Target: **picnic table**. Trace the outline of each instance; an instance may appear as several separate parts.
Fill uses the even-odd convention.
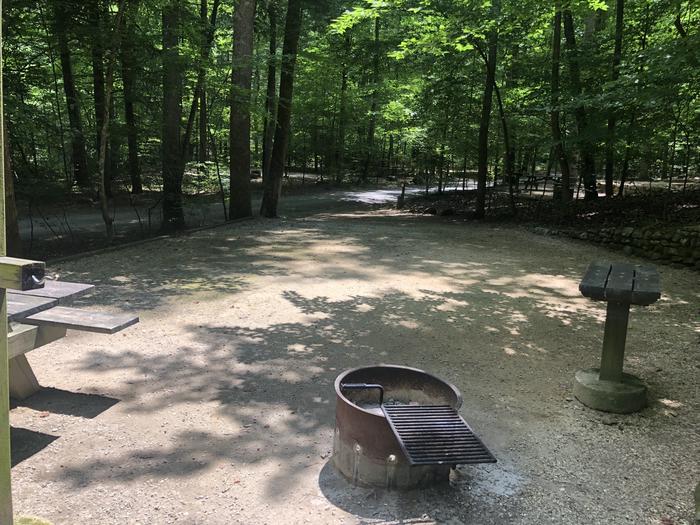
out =
[[[7,304],[9,327],[8,339],[10,394],[12,398],[23,399],[38,391],[40,386],[26,357],[26,353],[64,337],[68,329],[107,334],[112,334],[122,330],[138,322],[138,317],[127,314],[114,314],[89,311],[65,306],[74,299],[94,290],[94,285],[80,283],[46,280],[43,287],[24,291],[8,289]]]
[[[573,394],[583,403],[592,408],[609,412],[628,413],[640,410],[646,406],[646,386],[639,378],[623,372],[624,357],[630,307],[632,305],[647,306],[657,301],[661,297],[659,273],[653,266],[636,266],[625,263],[593,262],[589,266],[579,286],[580,293],[594,300],[607,302],[607,310],[600,367],[577,371]]]

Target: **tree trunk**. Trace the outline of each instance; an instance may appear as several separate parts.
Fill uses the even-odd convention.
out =
[[[673,180],[675,173],[676,152],[678,128],[679,124],[681,115],[681,109],[679,106],[678,112],[677,116],[674,109],[674,125],[672,135],[671,153],[670,162],[670,171],[668,177],[668,191],[671,192]]]
[[[108,147],[109,127],[111,115],[110,107],[112,106],[113,79],[116,60],[115,60],[122,30],[121,25],[123,20],[124,8],[126,0],[121,0],[119,6],[113,31],[113,37],[108,50],[109,57],[106,73],[102,123],[102,127],[100,131],[100,143],[98,151],[98,160],[100,180],[100,201],[103,220],[105,224],[108,243],[112,241],[113,231],[113,218],[110,216],[108,208],[108,180],[105,175],[108,151]]]
[[[276,113],[276,95],[277,31],[277,19],[276,6],[274,0],[268,0],[267,11],[268,15],[270,36],[265,107],[263,147],[262,170],[263,177],[265,178],[269,175],[272,149],[275,129]]]
[[[162,10],[163,44],[162,60],[163,64],[163,104],[162,127],[163,214],[162,231],[171,232],[181,230],[185,228],[182,187],[183,172],[180,137],[180,123],[182,112],[182,74],[180,61],[179,46],[181,6],[181,0],[169,0]]]
[[[515,157],[515,152],[512,144],[510,132],[505,114],[502,98],[498,87],[494,82],[494,87],[496,94],[499,113],[503,131],[504,153],[504,165],[505,177],[507,178],[509,191],[509,201],[512,215],[515,215],[517,211],[514,194],[514,189],[515,175],[514,171]],[[519,185],[519,176],[518,178],[518,187]]]
[[[580,167],[582,180],[584,184],[585,200],[593,200],[598,197],[595,170],[595,159],[593,151],[593,146],[589,137],[589,130],[586,106],[581,101],[583,94],[583,89],[580,74],[580,63],[576,41],[572,13],[568,8],[563,11],[564,21],[564,29],[571,80],[575,99],[577,103],[574,113],[576,118],[581,157]]]
[[[204,164],[208,159],[208,142],[207,138],[208,130],[208,119],[207,96],[206,89],[207,85],[206,80],[206,73],[201,78],[201,84],[199,87],[199,127],[198,150],[198,162]],[[208,11],[207,0],[201,0],[200,7],[200,22],[207,32],[207,38],[211,29],[208,20]],[[208,49],[206,49],[206,55],[204,58],[208,59]],[[204,71],[204,65],[202,65],[202,71]]]
[[[72,138],[72,156],[74,181],[80,188],[87,189],[90,185],[90,180],[87,163],[86,145],[82,125],[81,110],[74,79],[67,30],[67,14],[61,0],[55,0],[55,8],[54,29],[57,39],[67,106]]]
[[[606,197],[613,197],[614,164],[614,151],[616,120],[615,108],[611,108],[608,114],[605,166],[605,187]],[[616,22],[615,27],[614,50],[612,64],[612,81],[615,82],[619,76],[619,68],[621,60],[623,30],[624,12],[624,0],[616,0]]]
[[[184,134],[181,143],[181,164],[183,168],[190,157],[191,149],[191,138],[195,123],[195,118],[200,107],[200,101],[203,99],[206,103],[206,94],[203,98],[201,94],[205,92],[206,76],[206,66],[213,43],[217,16],[220,0],[215,0],[212,9],[211,19],[208,25],[202,28],[202,41],[200,49],[200,56],[197,71],[197,81],[194,91]],[[200,114],[200,126],[199,133],[201,139],[201,111]],[[206,10],[206,3],[201,7]]]
[[[344,41],[344,53],[342,65],[341,81],[340,100],[338,123],[338,141],[336,147],[336,171],[337,169],[336,181],[341,182],[344,174],[345,154],[345,141],[347,117],[347,98],[349,70],[349,64],[352,41],[349,33],[346,33]]]
[[[131,184],[131,193],[136,194],[143,193],[142,179],[139,161],[138,144],[138,133],[134,108],[136,97],[134,77],[134,54],[135,50],[133,44],[134,28],[133,21],[137,12],[137,0],[130,0],[128,4],[126,16],[125,33],[126,38],[122,38],[121,53],[124,106],[128,151],[128,171]]]
[[[94,104],[96,129],[95,136],[95,153],[99,157],[101,141],[101,135],[104,124],[104,118],[106,111],[104,60],[104,16],[103,12],[104,4],[102,0],[96,0],[90,3],[89,20],[91,32],[91,54]],[[109,143],[106,153],[106,161],[104,169],[104,181],[100,183],[106,188],[107,196],[111,196],[111,175],[110,171],[111,165]]]
[[[120,160],[121,146],[120,142],[121,138],[120,134],[110,131],[109,136],[109,142],[107,152],[107,158],[109,165],[109,173],[105,181],[108,196],[112,195],[114,185],[117,179],[118,181]],[[116,122],[118,115],[115,104],[114,90],[112,90],[112,94],[108,104],[109,112],[110,125],[113,129]],[[114,52],[116,53],[119,51],[115,49]]]
[[[13,257],[22,257],[22,245],[19,231],[18,218],[14,188],[14,181],[11,158],[10,141],[7,119],[3,121],[4,130],[3,137],[4,143],[3,164],[4,168],[5,204],[5,230],[7,255]]]
[[[69,170],[64,138],[65,134],[59,93],[58,80],[54,49],[44,10],[40,4],[37,5],[40,15],[43,29],[44,29],[51,68],[53,88],[53,98],[55,107],[56,119],[58,123],[60,135],[60,150],[63,167],[64,176],[66,181],[71,182],[71,178],[69,174]],[[47,152],[50,159],[51,156],[51,149],[50,142],[47,141]]]
[[[252,216],[250,181],[250,171],[251,153],[250,149],[251,119],[250,109],[251,101],[252,59],[254,42],[255,0],[239,0],[235,3],[233,26],[233,61],[229,143],[230,183],[229,219]]]
[[[570,201],[572,197],[571,190],[571,180],[568,159],[564,148],[560,122],[559,95],[560,97],[560,77],[561,27],[561,10],[559,2],[555,2],[556,8],[554,19],[553,28],[552,63],[551,86],[551,108],[550,119],[553,144],[555,150],[555,154],[559,162],[561,170],[561,192],[560,199],[564,202]]]
[[[493,26],[488,37],[488,51],[486,63],[486,76],[482,101],[482,107],[479,130],[478,143],[478,163],[475,218],[481,218],[485,217],[486,193],[488,170],[488,145],[490,121],[497,60],[498,40],[498,28]],[[495,21],[499,13],[500,2],[494,1],[491,8],[491,12]]]
[[[281,191],[282,179],[289,140],[293,96],[294,74],[302,16],[302,0],[288,0],[288,4],[283,47],[283,54],[276,128],[271,157],[270,175],[264,182],[261,212],[265,217],[271,218],[277,216],[277,210]]]
[[[380,66],[380,26],[379,17],[376,17],[374,27],[374,43],[373,64],[371,104],[366,146],[367,148],[365,162],[363,172],[363,181],[368,178],[369,172],[374,156],[374,147],[378,105]]]

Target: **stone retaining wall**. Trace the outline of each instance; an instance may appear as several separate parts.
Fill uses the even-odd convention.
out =
[[[582,230],[553,229],[538,227],[534,229],[538,233],[552,235],[560,235],[606,245],[614,249],[621,249],[624,253],[659,261],[692,267],[700,271],[700,225],[685,228],[661,229],[650,227],[609,227],[596,230]]]

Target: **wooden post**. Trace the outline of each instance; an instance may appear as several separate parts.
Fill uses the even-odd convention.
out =
[[[11,459],[9,413],[8,338],[7,306],[5,289],[0,289],[0,523],[7,524],[12,523],[13,519],[11,484]],[[0,22],[0,256],[6,256],[5,186],[4,179],[4,135],[2,72],[2,26]],[[2,0],[0,0],[0,20],[2,20]]]
[[[604,334],[603,346],[600,371],[600,380],[618,381],[622,381],[624,355],[629,315],[630,305],[626,303],[621,303],[610,301],[607,304],[607,311]]]

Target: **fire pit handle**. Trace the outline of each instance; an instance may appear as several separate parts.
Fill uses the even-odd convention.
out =
[[[378,384],[356,383],[346,383],[340,385],[341,390],[344,389],[353,390],[357,390],[374,389],[379,390],[380,394],[379,399],[379,406],[383,405],[384,391],[383,386]]]

